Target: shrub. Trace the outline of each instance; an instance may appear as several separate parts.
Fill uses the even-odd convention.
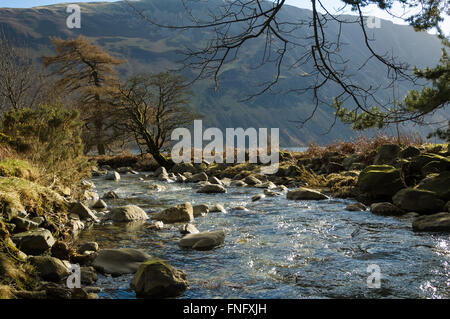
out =
[[[8,144],[17,152],[37,165],[41,171],[41,184],[53,184],[58,183],[64,185],[71,185],[85,177],[89,174],[89,163],[83,156],[83,145],[81,137],[82,127],[83,123],[80,121],[78,111],[67,109],[60,105],[44,105],[36,108],[25,108],[18,110],[11,110],[4,115],[2,123],[2,129],[4,134],[2,140]]]

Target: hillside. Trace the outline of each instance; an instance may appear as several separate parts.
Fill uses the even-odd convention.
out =
[[[81,4],[82,20],[82,29],[67,29],[66,24],[66,5],[63,4],[29,9],[0,9],[0,29],[17,43],[31,47],[36,56],[51,53],[50,37],[56,36],[66,38],[83,35],[99,44],[116,56],[129,61],[120,70],[122,77],[134,72],[151,71],[160,71],[177,66],[177,62],[183,57],[179,52],[185,46],[203,41],[210,36],[202,31],[173,32],[157,29],[141,19],[123,1],[113,3],[91,3]],[[223,129],[227,127],[279,127],[281,135],[281,146],[299,146],[311,142],[328,143],[338,139],[346,139],[355,135],[350,128],[340,123],[336,124],[329,134],[324,135],[334,119],[331,108],[321,107],[314,118],[304,128],[298,128],[295,121],[306,118],[312,110],[311,95],[264,94],[248,102],[240,101],[247,95],[256,91],[258,84],[271,79],[269,69],[252,70],[264,48],[264,41],[254,41],[241,57],[228,66],[221,75],[220,88],[216,93],[213,83],[209,81],[203,81],[196,83],[193,89],[195,95],[192,102],[198,112],[204,115],[204,126],[215,126]],[[391,22],[383,20],[381,29],[373,29],[375,39],[374,46],[382,52],[392,52],[411,65],[432,66],[436,64],[440,56],[440,41],[435,37],[425,33],[416,33],[411,27],[395,25]],[[184,9],[177,0],[147,0],[137,3],[138,7],[162,23],[186,19]],[[342,41],[348,44],[342,48],[343,55],[351,58],[356,66],[364,61],[364,47],[358,26],[350,25],[344,28]],[[369,61],[370,72],[357,72],[357,78],[360,83],[367,84],[374,81],[380,84],[387,84],[385,70],[380,69],[374,62]],[[284,70],[282,74],[283,79],[279,85],[284,87],[294,87],[304,81],[297,71]],[[307,17],[311,11],[288,6],[282,13],[284,19]],[[329,86],[321,98],[329,100],[335,95],[335,88]],[[386,90],[380,92],[379,98],[384,99],[391,93]],[[410,87],[403,85],[399,91],[399,96],[403,95]],[[193,12],[198,12],[204,8],[196,7]],[[441,118],[446,115],[441,113],[434,116]],[[422,133],[426,133],[431,128],[424,128]],[[211,1],[213,6],[221,1]],[[335,32],[331,25],[328,32]]]

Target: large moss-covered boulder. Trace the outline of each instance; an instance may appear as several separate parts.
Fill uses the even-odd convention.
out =
[[[374,162],[375,165],[390,164],[392,164],[399,156],[399,154],[401,150],[400,146],[396,144],[387,144],[380,146],[375,157]]]
[[[392,166],[388,165],[372,165],[365,168],[360,174],[358,178],[357,186],[360,192],[373,198],[377,198],[390,197],[392,196],[401,189],[405,187],[403,182],[401,178],[400,171]]]
[[[173,267],[164,260],[155,258],[147,261],[141,264],[130,285],[131,289],[133,289],[138,297],[151,298],[161,298],[176,297],[183,293],[187,289],[188,285],[186,278],[186,273]]]
[[[434,174],[430,176],[425,179],[419,184],[418,189],[428,190],[433,192],[441,199],[445,201],[450,201],[450,171],[445,171],[438,174]]]
[[[428,164],[432,162],[438,162],[433,164],[433,166],[435,166],[439,165],[440,168],[444,170],[450,170],[450,159],[446,157],[440,155],[429,153],[425,153],[420,155],[416,156],[411,159],[411,166],[412,170],[418,172],[422,172],[422,169]]]
[[[446,212],[441,212],[433,215],[421,216],[414,220],[412,226],[414,231],[442,232],[450,232],[450,213]]]
[[[416,212],[422,214],[431,214],[436,213],[442,211],[445,204],[435,193],[427,190],[417,189],[411,188],[407,188],[401,190],[394,195],[392,199],[394,204],[398,207],[408,212]]]

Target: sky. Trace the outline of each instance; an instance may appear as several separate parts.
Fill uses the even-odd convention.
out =
[[[68,1],[60,0],[0,0],[0,7],[23,8],[61,3],[91,2],[113,2],[118,0],[66,0]],[[377,8],[374,4],[364,10],[365,15],[375,16],[384,19],[392,20],[394,23],[405,24],[405,22],[401,19],[393,17],[386,12]],[[303,8],[310,8],[310,1],[304,0],[287,0],[287,3],[296,6]],[[409,11],[404,10],[401,5],[398,4],[393,7],[392,13],[397,16],[408,15]],[[327,8],[331,8],[337,10],[342,7],[342,2],[339,0],[326,0]],[[450,36],[450,17],[447,16],[442,26],[446,34]],[[351,14],[350,10],[346,10],[343,13]]]

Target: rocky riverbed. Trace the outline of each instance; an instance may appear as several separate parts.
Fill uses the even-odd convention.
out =
[[[88,189],[85,201],[70,203],[69,225],[80,233],[72,246],[77,250],[64,257],[64,250],[47,241],[52,257],[32,257],[31,261],[46,281],[59,283],[60,290],[68,274],[65,268],[66,260],[81,265],[84,297],[119,298],[154,297],[209,298],[449,298],[450,261],[449,158],[447,150],[401,149],[390,144],[379,148],[371,163],[364,163],[357,155],[324,154],[318,158],[293,158],[291,154],[283,154],[282,166],[277,174],[269,176],[261,174],[257,164],[230,165],[220,164],[180,164],[167,171],[162,168],[152,171],[137,171],[130,167],[113,167],[104,165],[94,169],[92,180],[84,182]],[[370,265],[378,266],[381,273],[381,288],[369,288],[367,283]],[[18,248],[23,246],[19,233],[12,237]],[[35,255],[49,255],[42,252],[31,252]]]

